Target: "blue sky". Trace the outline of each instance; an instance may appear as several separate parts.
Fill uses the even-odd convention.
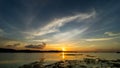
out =
[[[44,42],[47,44],[45,49],[59,49],[62,47],[66,47],[66,49],[71,50],[120,50],[119,45],[120,47],[120,18],[120,1],[118,0],[69,0],[18,0],[0,0],[0,47],[5,47],[7,49],[8,45],[12,45],[9,48],[23,49],[27,46],[25,45],[34,44],[36,45],[42,42]],[[15,46],[14,45],[19,43],[19,45]]]

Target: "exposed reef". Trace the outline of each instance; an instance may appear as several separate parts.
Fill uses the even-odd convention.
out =
[[[29,64],[25,64],[25,65],[18,67],[21,68],[120,68],[120,59],[114,60],[108,60],[97,58],[92,59],[94,58],[85,58],[82,60],[63,60],[50,64],[48,64],[44,65],[44,61],[42,60],[41,60],[38,62],[34,62]]]

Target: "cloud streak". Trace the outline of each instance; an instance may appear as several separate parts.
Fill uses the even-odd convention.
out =
[[[4,32],[2,31],[4,30],[0,29],[0,33]]]
[[[70,22],[75,20],[79,20],[82,21],[91,17],[95,15],[95,12],[93,12],[89,14],[78,14],[73,16],[65,17],[58,19],[56,19],[52,21],[41,29],[40,28],[40,32],[38,32],[35,34],[33,34],[37,36],[44,35],[50,33],[56,32],[59,31],[59,28]]]
[[[77,21],[77,22],[79,21],[80,22],[90,18],[92,17],[95,16],[96,13],[95,11],[91,12],[91,13],[81,13],[76,15],[73,15],[73,16],[67,16],[62,18],[57,18],[57,19],[55,19],[50,22],[46,25],[41,28],[40,28],[31,32],[23,32],[26,33],[30,35],[30,37],[27,37],[27,38],[33,38],[37,36],[42,36],[42,35],[45,35],[50,33],[60,32],[60,28],[63,27],[65,24],[70,23],[71,21]],[[32,37],[31,37],[32,36]]]
[[[5,33],[3,29],[0,29],[0,36],[3,36]]]
[[[79,29],[75,29],[65,32],[56,34],[53,36],[53,40],[57,40],[55,41],[60,42],[68,41],[72,39],[74,39],[72,38],[80,34],[82,34],[89,28],[85,27],[87,28]]]
[[[108,35],[109,36],[116,36],[120,35],[120,33],[116,33],[110,32],[105,32],[104,34]]]
[[[42,40],[39,39],[37,40],[31,40],[34,42],[48,42],[52,40],[49,39],[40,39]]]
[[[85,39],[85,41],[91,41],[89,42],[96,41],[106,41],[111,40],[116,38],[114,37],[112,38],[97,38]]]

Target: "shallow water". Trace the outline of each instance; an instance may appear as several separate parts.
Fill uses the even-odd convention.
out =
[[[120,54],[116,53],[1,53],[0,56],[0,68],[18,68],[16,67],[20,66],[24,64],[27,64],[33,62],[38,61],[42,58],[46,59],[45,60],[45,64],[50,64],[48,63],[56,62],[62,60],[83,60],[81,59],[88,57],[95,58],[110,59],[108,60],[115,59],[120,59]]]

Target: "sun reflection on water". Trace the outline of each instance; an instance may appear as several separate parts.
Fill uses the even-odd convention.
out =
[[[62,52],[62,58],[64,61],[65,57],[64,52]]]

